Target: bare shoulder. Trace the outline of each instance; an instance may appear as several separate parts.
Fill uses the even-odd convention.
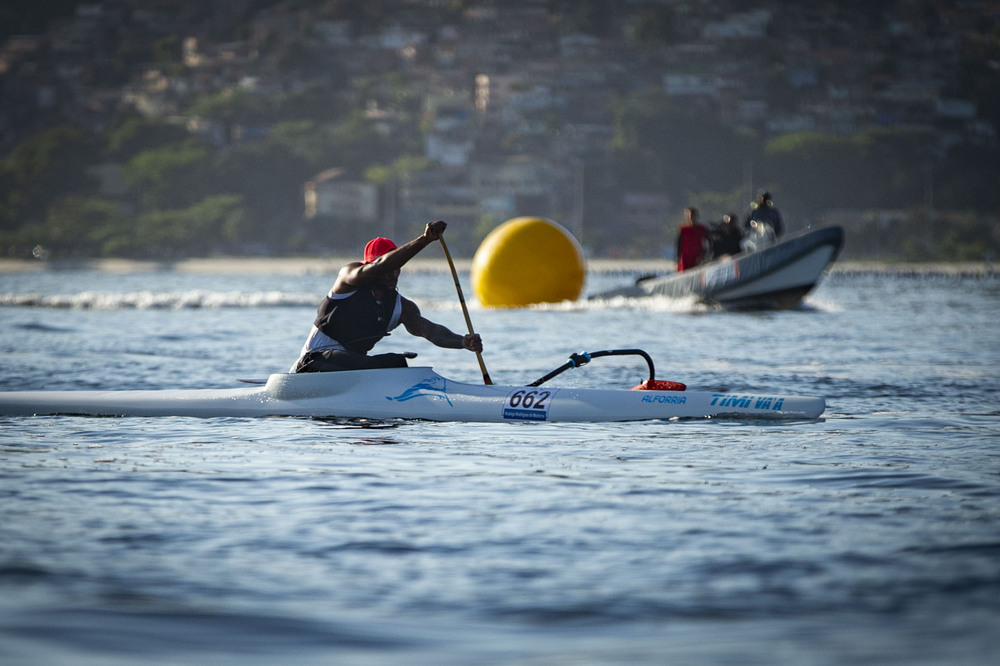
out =
[[[360,262],[352,262],[342,267],[339,271],[332,288],[333,293],[344,293],[352,291],[365,284],[364,274],[361,269],[365,265]]]
[[[400,294],[401,308],[401,315],[404,320],[421,316],[419,308],[414,302]]]

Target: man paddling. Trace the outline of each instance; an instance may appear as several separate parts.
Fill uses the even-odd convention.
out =
[[[366,245],[363,261],[349,263],[340,269],[336,281],[319,307],[315,321],[292,372],[300,373],[399,367],[406,367],[408,354],[391,353],[367,355],[377,342],[401,323],[410,334],[423,338],[442,348],[464,349],[478,353],[484,349],[479,334],[460,335],[423,317],[415,303],[401,296],[396,289],[401,267],[431,243],[440,239],[447,225],[444,221],[438,220],[427,224],[422,235],[399,248],[388,238],[374,238]]]

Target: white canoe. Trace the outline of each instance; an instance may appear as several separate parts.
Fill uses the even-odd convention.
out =
[[[536,421],[565,422],[601,422],[657,420],[729,416],[774,419],[817,419],[825,410],[824,398],[730,392],[669,391],[569,388],[552,388],[544,386],[476,385],[446,379],[428,367],[302,374],[273,374],[264,384],[230,389],[0,392],[0,416],[60,415],[233,417],[300,416],[323,418],[402,419],[473,422]]]

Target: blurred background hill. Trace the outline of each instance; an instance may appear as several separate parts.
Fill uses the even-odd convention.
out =
[[[171,258],[222,255],[354,254],[370,235],[411,236],[429,219],[447,219],[452,251],[469,256],[492,227],[516,215],[547,216],[573,231],[592,257],[658,258],[670,253],[683,206],[696,205],[709,223],[729,212],[743,216],[758,189],[771,190],[790,230],[839,223],[849,231],[845,259],[993,260],[1000,244],[1000,2],[945,0],[806,2],[567,0],[466,1],[458,0],[232,0],[223,4],[180,0],[112,0],[85,2],[7,0],[0,9],[0,247],[7,256]]]

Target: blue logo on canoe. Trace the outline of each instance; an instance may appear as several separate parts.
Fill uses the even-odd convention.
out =
[[[710,405],[727,406],[746,408],[752,408],[756,410],[773,411],[781,411],[783,407],[784,397],[762,396],[743,396],[735,394],[731,394],[713,393]]]
[[[386,396],[387,400],[403,402],[419,397],[427,397],[443,399],[451,406],[453,405],[446,391],[446,379],[442,377],[433,377],[421,381],[411,386],[396,397]]]

